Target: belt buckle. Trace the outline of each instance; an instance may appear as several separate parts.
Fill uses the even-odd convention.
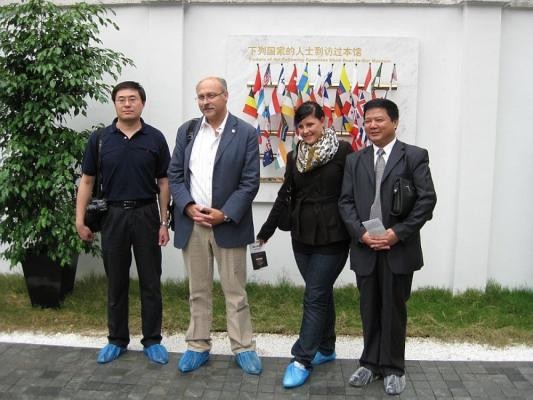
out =
[[[123,201],[123,208],[126,209],[131,209],[135,208],[136,202],[137,201],[129,200],[125,200],[127,201]]]

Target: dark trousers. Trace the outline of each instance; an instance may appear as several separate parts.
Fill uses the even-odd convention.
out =
[[[326,355],[334,353],[336,340],[335,329],[335,309],[333,291],[333,285],[343,268],[347,258],[348,250],[339,253],[330,255],[320,254],[305,254],[294,252],[297,265],[305,282],[303,313],[299,337],[293,346],[291,352],[295,359],[310,369],[312,360],[317,350]]]
[[[127,346],[129,342],[128,313],[129,272],[132,259],[132,249],[135,258],[139,280],[141,303],[142,331],[143,337],[141,342],[145,347],[157,343],[161,343],[162,303],[160,283],[161,273],[161,250],[158,243],[159,221],[159,211],[156,203],[132,209],[125,209],[117,207],[110,207],[106,215],[102,231],[102,245],[104,266],[108,283],[108,315],[109,343],[121,346]]]
[[[393,374],[401,376],[405,370],[405,347],[407,312],[406,303],[410,296],[413,273],[403,275],[399,274],[394,274],[390,271],[385,252],[379,252],[375,268],[371,275],[365,276],[356,275],[357,283],[360,294],[360,310],[363,329],[364,347],[359,364],[385,376]]]

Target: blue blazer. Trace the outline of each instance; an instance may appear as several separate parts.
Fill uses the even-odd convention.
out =
[[[427,150],[397,140],[393,147],[385,168],[380,189],[383,221],[385,228],[392,228],[400,240],[386,254],[392,273],[407,274],[419,269],[424,265],[420,239],[420,230],[426,222],[431,219],[436,202],[436,195],[429,167],[429,160]],[[371,274],[375,266],[377,253],[359,240],[366,231],[361,222],[368,220],[375,193],[374,155],[372,145],[347,156],[341,195],[339,201],[339,209],[341,216],[352,239],[350,251],[351,268],[359,275],[364,276]],[[393,184],[397,177],[403,177],[411,180],[416,189],[416,199],[412,211],[403,220],[391,215]]]
[[[212,186],[212,207],[220,210],[233,221],[218,225],[213,228],[217,245],[223,248],[241,247],[254,241],[254,229],[252,215],[252,202],[259,190],[260,168],[258,138],[254,127],[233,115],[229,114],[227,120],[215,158]],[[190,192],[190,174],[189,165],[192,148],[201,125],[199,122],[194,131],[192,139],[188,141],[186,137],[188,122],[178,128],[175,146],[169,166],[168,171],[169,184],[174,203],[174,219],[175,223],[174,246],[181,249],[185,247],[192,231],[194,222],[185,213],[185,208],[189,203],[194,202]]]

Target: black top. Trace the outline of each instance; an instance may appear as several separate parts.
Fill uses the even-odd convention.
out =
[[[345,141],[340,141],[338,150],[333,159],[326,164],[305,173],[301,173],[296,169],[293,151],[287,155],[287,166],[283,184],[278,192],[278,196],[268,217],[257,236],[259,239],[268,240],[275,231],[280,213],[289,195],[289,187],[291,187],[291,233],[293,248],[296,252],[329,254],[346,249],[349,244],[349,236],[340,217],[338,209],[338,201],[341,191],[346,156],[353,151],[350,144]]]
[[[116,126],[117,121],[116,117],[112,124],[106,128],[102,136],[101,160],[103,183],[103,197],[110,201],[129,200],[154,199],[159,192],[156,179],[167,177],[167,170],[170,159],[170,153],[168,145],[162,133],[155,128],[147,124],[141,119],[142,128],[129,139]],[[95,131],[90,138],[85,151],[82,166],[82,173],[91,176],[95,176],[97,167],[97,136]]]

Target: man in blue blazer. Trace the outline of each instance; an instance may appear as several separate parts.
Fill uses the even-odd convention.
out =
[[[178,369],[183,372],[193,371],[207,362],[211,348],[212,298],[213,265],[216,260],[226,303],[227,331],[236,362],[246,373],[259,374],[262,368],[261,362],[256,353],[246,289],[246,245],[254,241],[254,230],[252,216],[252,202],[259,188],[259,150],[257,136],[253,127],[227,111],[228,94],[226,80],[216,77],[208,77],[200,81],[196,87],[198,105],[204,117],[198,121],[192,120],[182,125],[178,130],[175,147],[168,171],[170,189],[175,204],[174,211],[175,230],[174,243],[177,248],[182,249],[189,280],[191,318],[186,336],[188,348],[178,363]]]
[[[359,361],[360,366],[350,378],[352,386],[363,386],[383,376],[385,392],[391,395],[400,394],[405,388],[405,344],[407,313],[406,303],[410,296],[413,273],[424,265],[419,232],[425,222],[431,219],[436,202],[436,196],[431,176],[427,150],[404,143],[396,139],[395,131],[399,120],[399,113],[396,104],[386,99],[374,99],[365,104],[364,111],[365,130],[373,145],[347,156],[342,191],[339,201],[340,214],[352,238],[350,252],[351,269],[355,271],[360,297],[360,310],[363,328],[364,348]],[[416,193],[413,206],[402,217],[393,212],[393,192],[400,177],[403,184]],[[373,235],[365,229],[362,222],[379,217],[386,231]],[[381,182],[375,184],[381,174]]]

